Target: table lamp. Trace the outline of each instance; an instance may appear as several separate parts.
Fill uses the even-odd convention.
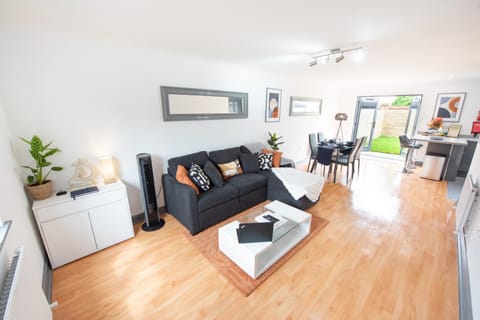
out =
[[[102,170],[102,171],[104,178],[104,184],[108,184],[116,182],[115,174],[115,170],[113,162],[112,156],[102,156],[104,157],[100,157],[100,163]]]
[[[337,130],[336,138],[335,138],[338,142],[339,135],[341,131],[341,141],[343,141],[343,136],[342,121],[346,120],[348,119],[348,115],[345,113],[337,113],[335,116],[335,120],[336,120],[340,121],[339,126]]]

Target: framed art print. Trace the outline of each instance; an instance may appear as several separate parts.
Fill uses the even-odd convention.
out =
[[[266,95],[265,123],[266,122],[276,122],[280,121],[281,102],[282,90],[278,89],[267,88]]]
[[[462,126],[460,125],[450,125],[448,129],[447,136],[448,137],[452,137],[457,138],[459,136]]]
[[[466,94],[465,92],[461,93],[438,93],[437,99],[435,107],[434,117],[441,117],[444,121],[455,122],[459,121],[465,98]]]

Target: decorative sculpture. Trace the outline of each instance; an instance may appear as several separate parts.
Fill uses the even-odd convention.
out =
[[[94,184],[93,171],[87,160],[83,158],[80,158],[72,164],[76,168],[74,176],[70,180],[70,189],[79,188],[90,186]]]

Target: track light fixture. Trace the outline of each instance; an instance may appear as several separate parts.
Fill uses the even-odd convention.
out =
[[[310,67],[317,65],[319,59],[322,64],[325,64],[330,61],[330,58],[335,58],[335,62],[338,63],[344,60],[345,56],[343,55],[346,53],[356,51],[354,52],[360,53],[362,49],[362,47],[355,47],[357,48],[343,49],[338,48],[330,49],[329,51],[317,54],[312,56],[312,60],[309,64]]]

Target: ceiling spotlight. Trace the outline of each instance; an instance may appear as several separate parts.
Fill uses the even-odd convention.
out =
[[[309,63],[310,67],[316,66],[319,58],[322,64],[326,64],[330,61],[330,57],[334,58],[335,62],[338,63],[344,60],[345,58],[345,53],[354,52],[356,53],[355,58],[358,61],[363,56],[362,47],[358,47],[354,48],[344,49],[337,48],[331,49],[325,52],[317,54],[313,56],[312,57],[313,61]]]

